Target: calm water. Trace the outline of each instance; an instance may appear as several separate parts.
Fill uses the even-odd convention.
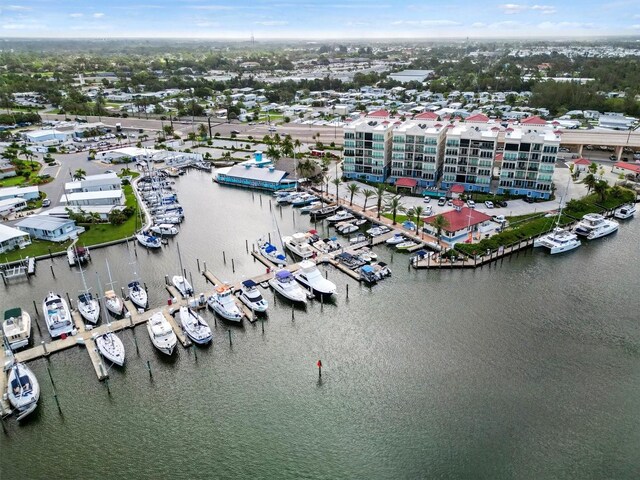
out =
[[[478,271],[407,271],[408,257],[378,246],[378,255],[391,263],[394,276],[369,290],[329,267],[328,273],[341,290],[335,301],[323,306],[315,302],[292,315],[290,306],[279,300],[262,329],[259,323],[238,328],[216,323],[214,345],[194,352],[181,348],[172,360],[154,351],[143,326],[135,330],[141,354],[136,356],[131,330],[123,334],[128,357],[125,369],[111,369],[108,396],[105,384],[97,381],[85,349],[77,348],[31,363],[42,387],[41,405],[31,420],[21,425],[9,418],[7,435],[0,433],[1,479],[20,478],[379,478],[524,478],[631,479],[640,478],[640,302],[637,291],[640,278],[640,219],[624,224],[616,235],[584,246],[568,255],[555,257],[536,251]],[[258,194],[213,185],[208,174],[193,173],[177,180],[181,202],[188,213],[178,238],[185,268],[192,273],[197,291],[206,289],[195,260],[204,261],[219,278],[233,280],[264,271],[245,251],[245,241],[273,229],[266,195],[261,208]],[[32,311],[50,288],[76,296],[82,280],[60,257],[54,261],[55,281],[46,260],[38,264],[38,275],[30,282],[0,288],[0,308],[22,305]],[[162,278],[179,270],[174,240],[160,252],[148,253],[138,248],[141,277],[148,284],[152,305],[167,302]],[[132,270],[125,245],[95,252],[86,278],[96,292],[96,271],[105,284],[107,256],[118,288],[130,279]],[[309,228],[309,220],[288,207],[277,213],[282,234]],[[55,380],[63,415],[58,414],[47,372],[48,364]],[[319,382],[315,362],[320,358],[325,366]],[[146,361],[151,361],[153,380],[149,378]],[[232,328],[233,346],[229,345],[227,329]]]

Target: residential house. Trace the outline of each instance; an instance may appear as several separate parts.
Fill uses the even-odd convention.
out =
[[[18,248],[22,248],[31,243],[29,234],[18,229],[10,227],[6,225],[0,224],[0,253],[8,252]]]
[[[68,219],[61,218],[44,215],[36,215],[23,219],[15,225],[21,230],[28,233],[33,238],[55,242],[63,242],[70,239],[76,238],[80,233],[84,232],[84,228],[76,226],[75,221]]]

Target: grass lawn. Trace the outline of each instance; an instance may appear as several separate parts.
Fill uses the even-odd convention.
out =
[[[134,214],[121,225],[114,226],[107,223],[89,224],[82,224],[87,230],[79,236],[78,244],[84,246],[89,246],[121,239],[130,236],[135,232],[136,222],[136,214]],[[17,250],[3,254],[0,259],[5,262],[15,261],[28,256],[31,257],[39,256],[48,254],[50,248],[52,253],[63,251],[71,244],[71,240],[60,244],[41,240],[33,240],[31,245],[21,250]],[[137,208],[137,202],[131,185],[124,185],[123,189],[125,196],[125,205],[133,208]]]
[[[0,180],[0,187],[5,187],[18,186],[24,183],[28,183],[25,177],[24,176],[16,175],[18,176],[8,177]]]

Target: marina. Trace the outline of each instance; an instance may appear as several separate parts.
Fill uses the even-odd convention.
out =
[[[410,256],[383,245],[395,230],[353,246],[345,235],[337,237],[344,253],[355,254],[369,246],[393,271],[393,275],[373,287],[361,282],[358,274],[334,259],[340,252],[315,254],[320,271],[338,286],[331,300],[308,302],[306,309],[296,308],[260,285],[272,277],[276,266],[257,252],[256,237],[271,230],[270,197],[212,184],[207,174],[193,171],[179,178],[178,192],[186,214],[179,236],[184,269],[197,296],[211,292],[215,285],[229,284],[237,292],[249,278],[269,301],[268,317],[234,326],[203,310],[201,314],[213,331],[212,345],[184,347],[181,340],[171,358],[155,350],[143,326],[153,313],[162,312],[177,336],[182,329],[169,313],[188,303],[172,285],[165,285],[165,276],[177,273],[176,242],[152,251],[130,245],[142,286],[146,283],[150,309],[141,314],[129,299],[124,302],[130,317],[112,320],[109,329],[103,318],[95,329],[81,331],[83,323],[74,311],[73,317],[78,334],[50,342],[39,306],[37,318],[31,300],[39,304],[49,290],[52,265],[62,297],[81,288],[79,272],[68,268],[66,257],[46,258],[31,282],[10,282],[0,300],[1,307],[21,306],[33,316],[33,347],[17,352],[17,358],[27,363],[41,383],[41,403],[26,421],[3,420],[9,433],[2,441],[3,451],[49,462],[63,452],[55,444],[49,452],[29,445],[35,435],[60,435],[62,431],[113,434],[118,430],[132,436],[141,427],[158,437],[158,446],[171,448],[161,432],[166,428],[179,430],[185,419],[201,417],[188,435],[202,435],[203,429],[218,429],[226,442],[203,440],[203,448],[239,463],[248,455],[277,473],[282,457],[274,461],[266,432],[258,433],[259,443],[247,454],[240,427],[270,415],[269,425],[284,424],[289,432],[277,441],[289,447],[296,444],[305,454],[313,451],[312,433],[325,424],[321,437],[346,447],[345,429],[373,428],[373,435],[391,438],[398,424],[380,413],[392,411],[408,420],[394,445],[405,449],[401,459],[383,463],[370,458],[336,453],[334,468],[309,456],[302,474],[313,469],[334,477],[354,476],[366,466],[386,478],[400,471],[426,472],[420,453],[406,449],[410,439],[438,429],[440,421],[454,426],[446,429],[460,445],[483,441],[461,419],[458,412],[469,404],[478,409],[477,422],[502,428],[526,428],[529,422],[514,411],[504,421],[493,409],[508,410],[512,402],[524,407],[531,398],[550,409],[548,423],[556,422],[574,407],[587,409],[571,425],[572,433],[595,450],[598,442],[589,443],[594,430],[583,428],[586,415],[598,415],[586,400],[564,393],[567,381],[577,374],[594,377],[599,398],[614,402],[612,383],[626,378],[621,371],[605,367],[613,362],[629,368],[636,339],[625,293],[608,287],[603,298],[566,297],[566,285],[589,291],[615,284],[615,278],[639,260],[629,241],[640,233],[634,220],[614,235],[582,247],[585,262],[575,262],[574,257],[552,258],[527,248],[481,271],[409,270]],[[125,286],[131,279],[130,256],[125,243],[92,251],[92,268],[107,280],[105,260],[108,256],[114,281]],[[317,224],[290,207],[277,208],[272,205],[282,233],[289,234],[317,229],[322,239],[334,236],[333,228],[318,220]],[[96,353],[92,338],[109,330],[117,333],[124,343],[128,355],[124,368],[110,366]],[[524,383],[522,396],[501,390],[502,378],[518,383],[518,370],[525,363],[544,377],[543,385]],[[214,205],[220,194],[228,197],[228,212],[211,209],[206,218],[213,228],[203,236],[202,220],[189,214],[201,201],[202,194]],[[591,352],[564,340],[567,335],[599,338],[606,346],[595,363]],[[601,424],[600,438],[612,437],[620,425],[636,422],[633,411],[622,410],[613,425]],[[545,426],[529,428],[529,440],[541,445],[553,441]],[[567,358],[567,370],[544,378],[549,358]],[[88,420],[83,413],[87,408],[101,409],[116,422]],[[150,416],[166,418],[162,430],[134,412],[143,407]],[[350,399],[347,405],[319,400],[329,388],[338,397]],[[244,221],[231,224],[232,233],[214,227],[230,216]],[[496,298],[492,290],[519,297],[518,305]],[[552,313],[535,305],[544,294],[554,306]],[[496,407],[488,407],[476,395],[490,395],[490,390],[501,392],[491,398]],[[449,449],[435,445],[436,459],[447,461]],[[380,381],[379,369],[387,369],[395,375],[388,383]],[[313,367],[320,357],[324,366],[321,384]],[[128,443],[132,454],[144,456],[144,447]],[[595,265],[601,270],[597,279],[584,273]],[[372,450],[378,456],[389,447],[373,443]],[[418,396],[415,390],[417,384],[434,386]],[[170,476],[173,467],[165,465],[155,473]],[[94,454],[80,471],[90,475]],[[499,443],[500,455],[509,453],[511,446]],[[292,261],[286,268],[295,274],[300,264]],[[225,410],[225,415],[211,416],[208,409]],[[179,419],[170,413],[178,407],[185,414]],[[201,402],[207,408],[185,408],[194,402]],[[599,322],[598,318],[616,318],[613,324]],[[314,404],[314,415],[300,405]],[[428,315],[418,306],[429,302]],[[63,424],[54,395],[65,418]],[[184,472],[197,472],[188,465]]]

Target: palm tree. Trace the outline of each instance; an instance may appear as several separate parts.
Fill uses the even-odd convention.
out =
[[[583,180],[583,183],[587,186],[588,190],[587,194],[588,193],[594,188],[597,182],[597,181],[593,173],[588,173]]]
[[[386,208],[391,212],[393,225],[397,224],[396,223],[396,219],[398,212],[403,212],[407,209],[402,205],[401,201],[402,197],[396,195],[387,203]]]
[[[281,145],[281,150],[283,155],[287,157],[292,157],[295,155],[293,142],[292,142],[290,137],[287,136],[282,142]]]
[[[358,185],[355,183],[349,183],[347,186],[348,189],[350,194],[350,206],[354,205],[353,204],[353,198],[355,194],[359,193],[360,189]]]
[[[375,194],[377,202],[377,216],[378,220],[380,219],[383,201],[384,201],[387,195],[386,185],[383,183],[378,183],[376,187]]]
[[[594,192],[599,196],[601,204],[605,201],[609,187],[606,181],[602,180],[596,182],[593,188]]]
[[[419,232],[421,218],[424,212],[424,208],[419,205],[414,207],[407,212],[408,217],[413,217],[415,218],[416,230],[416,234],[420,233]]]
[[[601,180],[603,179],[605,172],[604,168],[602,167],[601,166],[598,172],[598,176],[599,175]]]
[[[440,242],[442,230],[448,227],[449,225],[449,221],[441,214],[440,214],[435,217],[431,223],[432,226],[436,229],[437,233],[437,238]]]
[[[198,131],[198,133],[199,137],[204,138],[206,138],[208,133],[207,127],[203,124],[199,124]]]
[[[74,173],[73,177],[77,180],[84,180],[86,177],[86,172],[84,169],[78,168]]]
[[[338,202],[339,196],[339,186],[343,183],[341,179],[338,177],[336,178],[335,178],[330,182],[333,183],[336,187],[336,202]]]
[[[298,155],[300,152],[300,148],[302,144],[301,143],[299,139],[296,139],[294,142],[294,146],[297,151]]]
[[[593,162],[589,165],[588,170],[589,172],[593,174],[594,174],[597,172],[598,168],[598,164],[594,162]]]
[[[273,145],[269,145],[266,152],[267,156],[275,163],[276,162],[282,157],[280,149],[277,146]]]
[[[365,199],[364,204],[363,211],[366,211],[367,204],[369,199],[377,194],[376,193],[375,191],[370,189],[365,189],[361,192]]]

